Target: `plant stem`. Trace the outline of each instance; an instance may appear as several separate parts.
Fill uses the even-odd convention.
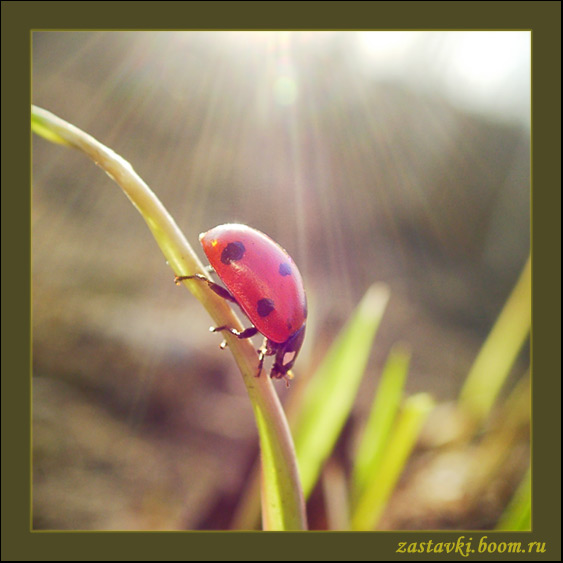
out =
[[[267,376],[255,377],[258,363],[256,353],[250,341],[238,339],[227,333],[226,339],[241,372],[253,407],[259,434],[262,457],[264,524],[266,530],[297,530],[306,529],[305,510],[293,442],[281,404],[271,381]],[[127,161],[86,133],[45,110],[32,105],[32,130],[48,140],[78,149],[85,153],[109,175],[121,188],[145,220],[175,275],[190,275],[197,273],[205,275],[205,271],[197,256],[164,206]],[[193,280],[185,280],[185,284],[207,310],[217,325],[226,325],[242,331],[242,326],[231,307],[205,285]]]

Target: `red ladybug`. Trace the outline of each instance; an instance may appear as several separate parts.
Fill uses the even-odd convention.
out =
[[[200,235],[199,239],[212,267],[227,289],[199,274],[175,277],[177,283],[186,279],[196,279],[204,282],[220,296],[239,305],[254,326],[241,332],[226,326],[215,327],[212,331],[228,331],[239,338],[250,338],[259,332],[265,336],[264,345],[258,350],[259,360],[258,378],[262,370],[265,356],[276,355],[270,374],[271,378],[284,378],[293,366],[304,339],[307,310],[306,296],[301,276],[294,262],[284,249],[262,232],[241,224],[224,224]]]

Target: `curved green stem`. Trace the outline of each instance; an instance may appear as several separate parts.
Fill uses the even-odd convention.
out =
[[[230,334],[225,334],[226,339],[242,374],[253,407],[259,434],[262,458],[263,490],[263,514],[264,530],[306,530],[306,518],[302,491],[299,479],[293,442],[281,404],[271,381],[267,376],[255,377],[257,369],[257,355],[250,341],[238,339]],[[175,275],[205,274],[205,270],[193,250],[170,215],[156,196],[127,161],[86,133],[45,110],[32,105],[32,131],[48,140],[78,149],[85,153],[115,180],[145,220]],[[204,306],[217,325],[227,325],[242,331],[242,325],[229,305],[205,285],[192,280],[185,280],[184,284]]]

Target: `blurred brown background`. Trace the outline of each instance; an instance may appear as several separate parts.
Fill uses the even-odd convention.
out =
[[[413,352],[408,391],[430,391],[439,402],[455,398],[474,358],[509,293],[529,253],[530,207],[530,38],[528,33],[192,32],[34,32],[33,37],[33,102],[78,126],[126,158],[160,198],[194,246],[199,232],[224,222],[244,222],[269,234],[290,252],[306,281],[310,315],[306,343],[294,372],[306,379],[371,282],[384,281],[391,287],[391,300],[379,333],[354,417],[362,418],[391,344],[407,341]],[[251,406],[231,356],[217,348],[221,338],[208,334],[209,319],[191,294],[173,284],[173,276],[139,214],[111,180],[81,154],[34,137],[32,206],[33,308],[33,525],[41,529],[227,529],[258,452]],[[430,523],[454,528],[485,524],[452,519]],[[514,380],[528,365],[526,350],[515,371]],[[282,384],[277,386],[283,401],[293,392]],[[428,525],[406,518],[412,528]],[[399,514],[390,527],[405,525]]]

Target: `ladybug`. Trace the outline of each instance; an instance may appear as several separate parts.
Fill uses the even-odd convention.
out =
[[[288,373],[294,364],[304,339],[307,314],[307,303],[302,278],[294,262],[284,249],[264,233],[242,224],[224,224],[216,227],[200,235],[199,239],[212,268],[224,284],[225,288],[200,274],[174,277],[177,284],[183,280],[194,279],[207,283],[210,288],[221,297],[239,305],[253,326],[241,332],[226,326],[211,328],[212,332],[227,331],[239,338],[251,338],[259,332],[265,337],[262,347],[258,350],[259,366],[256,377],[260,376],[266,356],[276,356],[269,375],[273,379],[289,378]],[[227,346],[223,341],[221,348]]]

